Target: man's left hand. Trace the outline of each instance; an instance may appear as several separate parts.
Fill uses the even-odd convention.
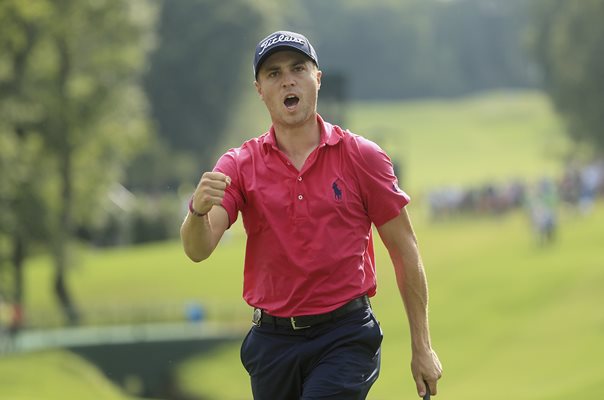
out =
[[[417,391],[420,397],[424,397],[427,392],[426,384],[428,385],[431,395],[437,395],[437,381],[442,377],[442,365],[436,353],[430,348],[425,351],[413,351],[411,366],[413,376],[416,383]]]

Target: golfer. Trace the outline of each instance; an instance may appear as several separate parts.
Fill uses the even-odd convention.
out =
[[[244,271],[243,299],[253,308],[253,325],[241,346],[241,361],[250,375],[253,395],[255,400],[365,399],[379,372],[382,331],[368,301],[377,292],[372,227],[373,223],[391,258],[410,326],[412,354],[411,367],[419,396],[437,393],[437,381],[441,375],[441,364],[431,345],[427,313],[428,292],[426,279],[413,229],[406,208],[410,197],[399,188],[390,159],[375,143],[323,120],[317,113],[317,100],[322,77],[316,52],[306,37],[295,32],[279,31],[268,36],[257,44],[253,65],[256,91],[270,114],[272,125],[266,133],[226,152],[218,161],[213,171],[204,173],[189,203],[189,212],[180,228],[185,254],[197,263],[209,257],[225,232],[241,214],[247,237]]]

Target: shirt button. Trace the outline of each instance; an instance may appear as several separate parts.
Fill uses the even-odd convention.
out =
[[[300,176],[296,179],[298,179],[298,181],[302,181],[303,177],[302,179],[302,176]]]
[[[301,194],[299,195],[298,196],[298,200],[303,200],[303,195]]]

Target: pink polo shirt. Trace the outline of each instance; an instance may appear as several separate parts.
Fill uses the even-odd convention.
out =
[[[321,132],[320,145],[310,154],[301,171],[297,170],[277,146],[273,126],[267,133],[246,142],[239,148],[231,149],[220,158],[214,170],[224,173],[233,179],[222,202],[232,225],[241,211],[247,238],[244,272],[243,297],[249,305],[263,309],[270,314],[283,317],[318,314],[330,311],[363,294],[374,295],[376,291],[376,278],[371,223],[379,226],[399,215],[400,211],[409,201],[408,195],[399,189],[390,159],[375,143],[325,122],[318,116]]]

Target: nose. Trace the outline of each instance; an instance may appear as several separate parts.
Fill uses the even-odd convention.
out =
[[[287,87],[294,86],[295,84],[295,80],[293,74],[289,72],[285,72],[283,75],[282,84],[283,87]]]

